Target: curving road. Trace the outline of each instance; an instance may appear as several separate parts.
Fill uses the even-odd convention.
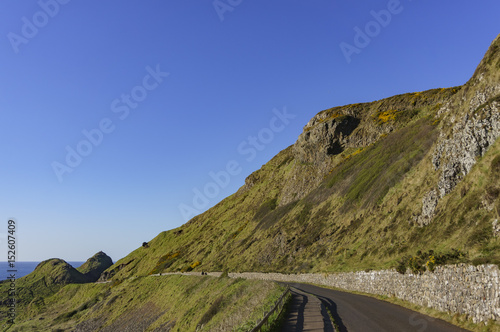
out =
[[[459,332],[468,331],[441,320],[430,317],[399,306],[370,297],[343,292],[305,284],[292,283],[292,304],[285,322],[282,331],[335,331],[324,310],[325,306],[333,315],[339,331],[360,332],[380,331],[397,332]]]

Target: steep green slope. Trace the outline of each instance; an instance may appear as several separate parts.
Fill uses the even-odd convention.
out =
[[[342,106],[320,112],[305,127],[297,142],[281,152],[259,170],[250,175],[241,189],[208,211],[194,218],[180,228],[162,233],[150,242],[148,248],[139,248],[107,270],[104,277],[117,279],[166,271],[188,270],[277,271],[285,272],[312,271],[341,271],[397,267],[404,257],[431,250],[441,261],[498,262],[497,252],[500,247],[497,226],[500,188],[497,175],[500,128],[500,38],[496,38],[471,79],[462,87],[439,89],[401,95],[370,103]]]
[[[268,310],[284,291],[284,287],[271,282],[224,278],[184,276],[163,276],[159,277],[133,278],[120,283],[67,285],[50,297],[46,297],[44,305],[21,311],[16,322],[8,331],[105,331],[198,331],[231,330],[244,327],[244,331],[248,330],[256,319],[261,318],[264,310]]]
[[[36,311],[40,308],[45,307],[47,298],[56,293],[62,288],[70,284],[82,284],[96,281],[104,270],[112,265],[111,258],[102,252],[99,252],[88,260],[80,267],[76,269],[63,260],[54,258],[42,262],[37,266],[33,272],[15,281],[15,296],[17,303],[17,312],[22,311],[26,314]],[[10,287],[10,281],[0,282],[0,294],[7,294]],[[0,310],[0,321],[7,317],[7,306],[2,306]]]
[[[28,304],[33,301],[36,302],[37,300],[57,292],[60,288],[67,284],[74,283],[85,283],[87,280],[84,275],[79,272],[69,264],[63,260],[54,258],[41,262],[31,274],[17,280],[16,281],[17,298],[20,303],[24,304]],[[1,288],[3,292],[6,284],[2,284]]]
[[[83,264],[76,269],[81,273],[82,273],[89,282],[94,282],[98,280],[102,272],[108,268],[113,265],[112,259],[104,253],[105,252],[100,251],[90,258]]]

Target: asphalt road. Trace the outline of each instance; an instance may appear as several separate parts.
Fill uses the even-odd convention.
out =
[[[287,317],[281,328],[281,332],[319,331],[326,332],[335,332],[334,327],[324,304],[317,297],[294,288],[291,288],[292,300],[289,308]]]
[[[292,300],[292,305],[282,331],[331,331],[331,327],[322,319],[325,323],[322,329],[318,325],[320,317],[324,317],[322,307],[327,307],[334,317],[340,331],[359,332],[381,331],[400,332],[406,331],[417,332],[460,332],[467,331],[446,322],[413,311],[399,306],[370,297],[338,291],[305,284],[297,284],[293,283],[289,285],[297,289]],[[322,306],[315,305],[307,307],[307,303],[315,303],[315,298],[320,300]],[[310,321],[316,322],[314,328],[306,323]]]

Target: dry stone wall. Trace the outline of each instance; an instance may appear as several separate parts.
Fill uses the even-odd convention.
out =
[[[380,295],[393,296],[412,303],[433,308],[442,311],[469,315],[474,322],[485,322],[491,319],[500,321],[500,271],[496,265],[488,265],[474,266],[462,264],[437,267],[434,272],[426,272],[420,275],[416,275],[411,273],[401,274],[393,270],[324,274],[291,274],[269,273],[229,273],[229,277],[238,278],[268,280],[287,282],[309,283]],[[212,272],[207,275],[219,276],[220,272]],[[187,273],[197,275],[201,273]]]

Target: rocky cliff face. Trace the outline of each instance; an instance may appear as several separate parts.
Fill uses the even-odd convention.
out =
[[[435,170],[439,172],[439,179],[435,188],[428,192],[424,197],[422,203],[422,214],[414,219],[421,225],[429,224],[432,220],[438,201],[453,190],[462,179],[469,173],[479,157],[483,156],[488,149],[500,136],[500,36],[498,36],[492,44],[473,76],[460,92],[438,112],[437,118],[442,117],[441,126],[441,134],[436,146],[432,161]]]
[[[328,174],[351,154],[369,146],[390,133],[403,127],[412,119],[424,116],[430,112],[437,112],[441,105],[448,102],[460,89],[459,87],[444,89],[436,89],[420,92],[400,95],[369,103],[348,105],[323,111],[314,116],[304,128],[304,130],[292,148],[295,165],[285,182],[285,186],[280,197],[279,205],[285,205],[304,197],[320,184]]]
[[[240,190],[178,229],[164,232],[149,242],[149,248],[140,248],[118,262],[102,274],[101,279],[122,279],[128,276],[189,269],[219,271],[225,268],[235,271],[319,272],[390,268],[403,257],[416,255],[418,251],[441,251],[442,256],[453,249],[466,250],[469,261],[494,263],[499,262],[500,170],[499,112],[500,76],[500,38],[497,38],[470,80],[463,86],[403,94],[368,103],[346,105],[325,110],[312,117],[295,144],[282,151],[259,170],[250,175]]]
[[[298,162],[303,163],[310,163],[320,169],[329,163],[329,157],[339,154],[344,151],[349,142],[349,137],[358,126],[360,122],[358,118],[347,115],[339,115],[336,117],[322,120],[321,125],[310,125],[299,137],[297,142],[294,146],[294,154]]]
[[[364,148],[377,141],[383,136],[402,127],[406,123],[397,120],[402,118],[407,121],[424,109],[434,109],[436,121],[441,120],[440,137],[436,145],[432,161],[435,170],[441,172],[436,187],[427,192],[422,199],[422,213],[414,218],[421,226],[430,223],[440,198],[451,192],[456,186],[470,171],[477,161],[497,139],[500,135],[500,82],[498,73],[500,68],[500,37],[497,37],[491,46],[472,77],[464,87],[431,90],[419,93],[396,96],[372,103],[349,105],[320,112],[307,124],[293,147],[295,166],[288,179],[280,199],[280,205],[284,205],[304,197],[321,183],[326,175],[343,160],[335,157],[347,150]]]
[[[440,179],[438,183],[439,196],[442,197],[452,191],[460,180],[471,171],[476,162],[477,158],[483,156],[487,150],[496,140],[500,135],[500,96],[497,96],[497,100],[492,100],[488,102],[480,108],[468,112],[457,121],[449,121],[452,126],[449,139],[443,133],[437,145],[433,159],[433,164],[436,170],[441,170]]]

